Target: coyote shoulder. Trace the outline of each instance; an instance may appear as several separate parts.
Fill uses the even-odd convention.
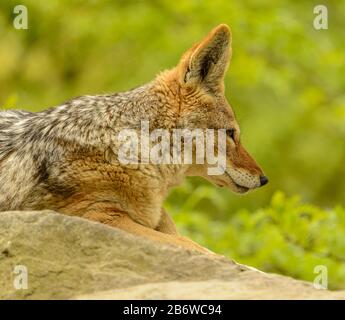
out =
[[[209,33],[207,37],[187,51],[175,68],[160,73],[153,81],[124,93],[78,97],[59,106],[37,113],[22,111],[0,111],[0,211],[50,209],[61,213],[83,217],[121,228],[138,235],[203,251],[198,245],[178,235],[173,221],[161,207],[170,188],[180,183],[184,177],[194,175],[202,176],[219,186],[226,186],[235,192],[242,193],[267,183],[267,179],[260,168],[240,143],[240,130],[232,110],[225,97],[223,80],[231,55],[231,34],[227,25],[220,25]],[[122,130],[130,129],[139,132],[143,120],[150,124],[149,130],[162,129],[169,130],[178,129],[226,129],[226,159],[223,175],[207,175],[207,164],[190,163],[164,164],[149,163],[122,164],[118,156],[121,146],[116,138]]]

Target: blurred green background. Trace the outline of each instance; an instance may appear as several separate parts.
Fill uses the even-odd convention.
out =
[[[329,30],[317,30],[313,29],[314,7],[319,1],[216,0],[212,1],[174,1],[54,0],[45,1],[23,0],[19,2],[28,8],[29,30],[16,30],[13,26],[15,1],[0,0],[0,104],[2,108],[16,108],[36,111],[59,104],[74,96],[124,91],[149,81],[160,71],[175,65],[184,51],[204,36],[220,22],[231,25],[233,37],[233,58],[226,79],[226,93],[241,126],[243,143],[261,165],[271,181],[266,187],[245,196],[238,196],[196,178],[187,180],[183,186],[174,190],[166,201],[166,208],[173,214],[181,232],[219,253],[267,271],[280,273],[311,281],[315,278],[314,267],[321,264],[328,267],[329,286],[334,289],[345,288],[345,213],[343,209],[345,194],[345,1],[321,1],[328,7]]]

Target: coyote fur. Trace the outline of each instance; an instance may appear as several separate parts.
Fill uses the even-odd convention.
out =
[[[161,207],[170,188],[178,184],[187,176],[202,176],[219,186],[225,186],[237,193],[244,193],[267,183],[267,179],[253,158],[249,155],[240,142],[240,129],[233,112],[225,97],[223,80],[231,55],[231,35],[229,26],[222,24],[211,31],[205,39],[195,45],[184,54],[176,67],[161,73],[151,82],[129,91],[121,93],[78,97],[56,107],[37,113],[22,111],[0,111],[0,211],[19,210],[37,210],[50,209],[64,214],[82,217],[123,229],[134,234],[159,241],[202,251],[206,250],[190,240],[179,235],[171,218]],[[115,137],[122,129],[129,128],[138,130],[142,120],[150,122],[150,131],[159,128],[169,129],[226,129],[226,167],[223,175],[207,175],[206,164],[153,164],[123,165],[117,158],[119,146]]]

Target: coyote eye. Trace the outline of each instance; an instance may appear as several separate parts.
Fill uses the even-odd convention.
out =
[[[230,137],[233,141],[235,137],[235,130],[233,129],[227,129],[226,132],[228,137]]]

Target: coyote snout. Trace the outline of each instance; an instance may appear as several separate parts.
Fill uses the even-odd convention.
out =
[[[249,154],[244,148],[239,140],[236,136],[233,136],[228,146],[228,164],[225,173],[225,179],[231,180],[230,183],[230,188],[234,191],[240,193],[244,193],[251,189],[257,188],[262,186],[268,183],[268,179],[263,173],[261,169],[253,158]]]

